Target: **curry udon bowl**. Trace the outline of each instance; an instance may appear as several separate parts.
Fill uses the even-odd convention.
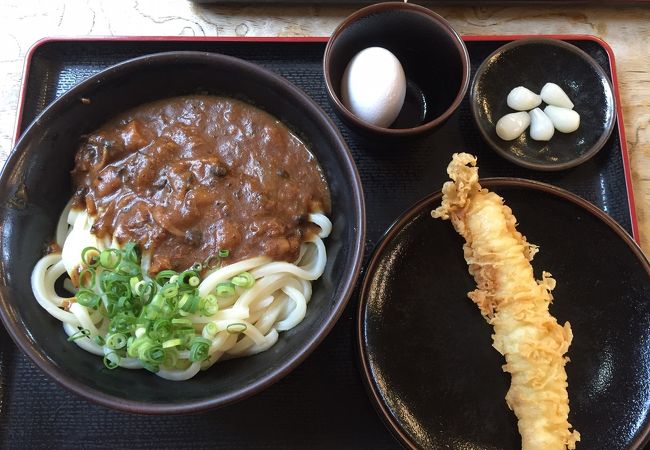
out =
[[[2,232],[0,310],[5,327],[19,347],[45,372],[62,385],[82,396],[106,406],[127,411],[152,414],[193,412],[226,405],[259,392],[289,373],[325,338],[344,309],[359,273],[364,244],[365,212],[360,180],[353,159],[339,131],[323,111],[305,94],[283,78],[253,64],[223,55],[194,52],[173,52],[145,56],[113,66],[77,85],[54,102],[30,125],[7,160],[0,179],[0,194],[4,211],[0,218]],[[53,240],[58,217],[72,193],[70,174],[81,136],[96,129],[117,114],[144,103],[163,98],[196,93],[222,95],[243,100],[275,116],[300,137],[317,159],[328,182],[331,194],[333,231],[325,242],[328,258],[323,276],[313,284],[313,294],[303,321],[294,328],[281,334],[278,342],[267,351],[251,356],[218,363],[187,381],[177,382],[164,380],[145,370],[106,369],[101,358],[82,350],[67,339],[60,322],[49,315],[35,300],[30,284],[30,275],[35,264],[43,254],[45,245]]]

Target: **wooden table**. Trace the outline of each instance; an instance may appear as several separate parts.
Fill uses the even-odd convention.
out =
[[[30,46],[44,36],[120,35],[298,36],[328,36],[343,18],[355,10],[358,6],[236,6],[203,6],[184,0],[3,0],[0,4],[0,99],[0,162],[4,162],[11,148],[24,58]],[[493,6],[429,6],[446,17],[460,34],[590,34],[600,37],[610,44],[615,54],[632,175],[642,248],[650,255],[650,7],[561,6],[557,7]]]

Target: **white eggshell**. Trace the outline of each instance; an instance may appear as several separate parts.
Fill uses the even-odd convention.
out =
[[[404,71],[398,59],[389,51],[380,47],[370,47],[360,52],[352,58],[344,73],[341,84],[341,95],[343,103],[354,115],[371,124],[382,127],[387,127],[394,122],[403,106],[406,90],[406,80]]]
[[[549,141],[552,137],[554,133],[554,127],[549,117],[539,108],[536,108],[529,112],[530,118],[530,135],[533,140],[540,141]]]
[[[511,113],[504,116],[496,123],[496,134],[502,139],[508,141],[513,140],[520,136],[530,124],[530,117],[528,113],[524,112],[519,112],[515,113]]]
[[[541,97],[523,86],[518,86],[511,90],[507,97],[507,104],[509,107],[518,111],[528,111],[540,105],[542,101]]]
[[[573,103],[562,89],[561,87],[554,83],[546,83],[543,87],[540,94],[541,97],[544,102],[550,105],[571,109],[575,106]]]
[[[580,122],[580,116],[576,111],[566,108],[559,107],[552,105],[548,105],[544,110],[544,112],[549,118],[557,130],[563,133],[570,133],[578,129]]]

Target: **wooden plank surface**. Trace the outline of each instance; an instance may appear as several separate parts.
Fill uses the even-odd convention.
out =
[[[32,43],[46,36],[122,35],[271,36],[328,36],[343,18],[355,10],[357,6],[227,6],[199,5],[183,0],[4,0],[0,4],[0,111],[0,163],[4,162],[11,149],[24,57]],[[618,75],[642,248],[650,255],[650,7],[632,6],[468,6],[441,6],[425,3],[450,21],[460,34],[591,34],[606,40],[614,50]]]

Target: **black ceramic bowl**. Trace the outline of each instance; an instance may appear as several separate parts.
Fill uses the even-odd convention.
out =
[[[388,2],[365,7],[345,19],[335,30],[329,40],[324,53],[324,73],[328,94],[338,115],[357,130],[371,136],[390,137],[400,137],[413,136],[430,132],[444,123],[459,106],[469,86],[469,55],[462,39],[444,18],[426,8],[414,4],[399,2]],[[363,49],[375,46],[382,47],[393,53],[399,60],[404,70],[407,82],[405,103],[399,116],[390,127],[379,127],[361,120],[346,108],[341,99],[341,79],[350,60]]]
[[[615,101],[610,80],[600,66],[587,54],[573,45],[559,40],[542,38],[517,40],[502,46],[485,59],[476,72],[470,91],[470,103],[473,117],[483,138],[497,153],[514,163],[527,168],[546,171],[566,169],[580,164],[592,157],[602,148],[612,133],[615,123]],[[528,130],[515,140],[505,141],[496,135],[496,123],[502,116],[516,111],[508,107],[506,102],[508,93],[517,86],[524,86],[538,94],[547,82],[556,83],[563,89],[575,105],[574,110],[580,114],[581,122],[577,131],[567,134],[556,131],[549,142],[541,142],[531,139]]]
[[[360,181],[353,159],[340,133],[322,110],[301,91],[284,79],[258,66],[235,58],[210,53],[174,52],[141,57],[113,66],[77,85],[48,107],[25,132],[7,161],[0,179],[0,195],[3,212],[0,216],[2,235],[0,262],[1,266],[0,311],[5,326],[17,344],[43,370],[57,381],[74,392],[108,407],[140,413],[172,413],[193,412],[224,405],[249,396],[269,386],[291,371],[324,339],[345,307],[359,272],[364,243],[365,211]],[[323,277],[314,283],[314,293],[305,318],[297,327],[282,334],[277,344],[267,351],[254,356],[222,362],[186,382],[167,381],[145,371],[106,370],[100,357],[89,354],[68,341],[60,324],[39,306],[30,289],[30,274],[48,242],[53,238],[57,219],[71,194],[70,172],[81,135],[92,131],[116,114],[148,101],[173,96],[198,93],[219,94],[242,99],[267,111],[285,123],[299,135],[318,159],[331,189],[333,232],[327,240],[328,262]]]

